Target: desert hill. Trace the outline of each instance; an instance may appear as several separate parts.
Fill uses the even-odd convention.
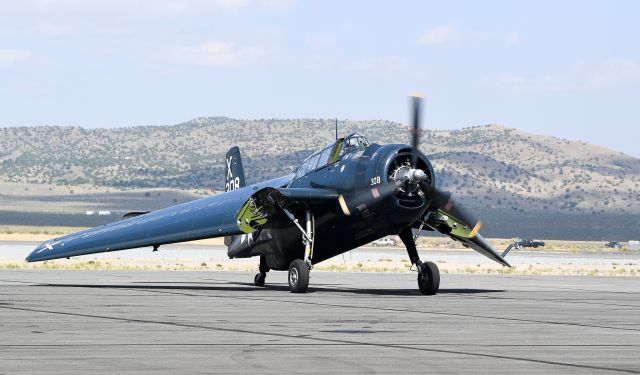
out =
[[[248,182],[253,182],[287,173],[311,153],[334,140],[333,121],[313,119],[267,120],[240,120],[223,117],[198,118],[174,126],[143,126],[107,129],[89,129],[57,126],[0,128],[0,182],[10,182],[61,185],[90,185],[120,188],[170,188],[220,190],[222,186],[225,151],[233,145],[238,145],[243,153]],[[478,208],[593,214],[611,212],[632,214],[640,212],[640,159],[590,144],[531,134],[495,125],[489,125],[450,131],[424,130],[421,148],[430,158],[437,172],[437,184],[453,192],[459,199]],[[405,125],[387,121],[341,121],[340,134],[358,131],[377,143],[408,142],[408,131]]]

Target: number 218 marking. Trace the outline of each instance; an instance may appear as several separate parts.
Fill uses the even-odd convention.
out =
[[[381,178],[380,176],[376,176],[376,177],[371,178],[371,183],[372,187],[373,185],[380,184],[381,182]]]

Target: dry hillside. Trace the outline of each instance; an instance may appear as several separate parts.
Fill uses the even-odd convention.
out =
[[[332,120],[299,119],[283,120],[244,120],[217,117],[197,119],[173,126],[144,126],[109,129],[86,129],[75,127],[32,127],[0,128],[0,182],[34,183],[56,185],[92,185],[119,188],[138,188],[161,187],[199,189],[219,189],[222,185],[225,152],[231,145],[238,145],[243,153],[248,181],[252,182],[286,173],[313,151],[332,141],[334,137]],[[496,125],[490,125],[451,131],[424,131],[421,148],[433,161],[439,185],[454,192],[459,199],[474,207],[519,211],[536,211],[584,214],[614,213],[640,213],[640,159],[589,144],[530,134]],[[408,130],[403,124],[385,121],[344,121],[339,124],[341,134],[357,130],[375,143],[408,142]]]

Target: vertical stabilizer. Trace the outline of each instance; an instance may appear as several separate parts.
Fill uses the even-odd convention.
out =
[[[228,151],[226,155],[225,178],[225,192],[237,189],[245,186],[246,185],[241,157],[239,148],[235,146]]]
[[[227,152],[225,160],[225,192],[241,188],[246,185],[240,151],[238,147],[234,146]],[[226,236],[224,240],[225,245],[229,246],[232,242],[240,240],[241,236]]]

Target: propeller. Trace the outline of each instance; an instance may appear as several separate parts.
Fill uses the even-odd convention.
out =
[[[418,185],[424,193],[426,198],[430,200],[428,210],[433,211],[440,209],[446,213],[462,221],[472,228],[472,238],[477,233],[481,226],[481,222],[462,207],[451,199],[451,193],[440,190],[431,185],[426,174],[422,169],[418,169],[420,133],[420,122],[422,101],[423,97],[420,93],[414,92],[410,97],[412,119],[411,136],[412,140],[411,163],[410,168],[400,168],[392,179],[385,183],[352,191],[339,196],[339,202],[344,214],[349,215],[362,211],[389,196],[394,194],[401,188],[405,187],[409,184]]]

